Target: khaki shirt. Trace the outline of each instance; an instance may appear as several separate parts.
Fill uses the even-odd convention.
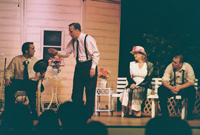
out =
[[[28,59],[26,59],[23,55],[19,55],[19,56],[14,57],[10,63],[5,71],[5,77],[3,78],[7,79],[11,79],[16,78],[14,79],[19,79],[23,80],[24,65],[23,64],[24,61],[27,60],[29,61],[28,68],[29,79],[35,81],[39,79],[40,75],[40,72],[36,73],[33,69],[34,64],[38,61],[38,59],[34,57],[32,57]]]
[[[182,83],[182,74],[183,70],[185,70],[184,75],[184,83],[188,82],[192,82],[194,85],[195,79],[195,77],[193,69],[189,63],[184,62],[182,68],[179,70],[175,72],[176,76],[176,85],[181,85]],[[169,64],[165,70],[164,74],[162,78],[162,81],[166,81],[169,82],[170,85],[174,85],[174,73],[172,64],[173,63]]]

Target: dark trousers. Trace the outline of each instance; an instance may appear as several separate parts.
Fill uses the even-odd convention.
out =
[[[172,93],[171,90],[162,85],[158,88],[158,94],[160,102],[161,112],[164,117],[169,117],[169,112],[167,106],[167,104],[168,98],[173,96],[176,95]],[[187,113],[187,117],[192,117],[194,108],[195,99],[196,91],[194,87],[195,86],[190,86],[190,87],[180,90],[177,95],[181,95],[183,99],[184,98],[187,98],[188,100],[188,106]]]
[[[8,110],[10,106],[11,108],[14,103],[15,105],[15,96],[14,94],[18,91],[20,90],[25,91],[29,99],[30,111],[31,109],[32,113],[36,113],[36,94],[38,82],[30,80],[24,80],[16,79],[12,79],[11,81],[12,83],[8,86],[5,87],[5,110]],[[44,89],[43,85],[42,87],[42,91]]]
[[[84,88],[85,86],[86,99],[86,103],[85,105],[88,110],[88,115],[89,117],[93,115],[94,108],[95,102],[95,95],[97,79],[97,68],[96,66],[96,71],[95,76],[91,78],[90,75],[90,71],[92,63],[91,59],[90,61],[79,63],[76,64],[74,75],[73,84],[72,101],[79,104],[84,104],[83,97]]]

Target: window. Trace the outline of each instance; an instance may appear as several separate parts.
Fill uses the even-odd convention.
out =
[[[42,50],[43,54],[43,59],[49,60],[48,59],[51,57],[55,57],[53,56],[55,55],[48,53],[48,49],[51,48],[53,48],[59,51],[61,51],[61,49],[63,45],[62,45],[64,38],[64,31],[54,30],[43,30],[42,32],[43,38],[42,42],[43,48],[43,52]]]

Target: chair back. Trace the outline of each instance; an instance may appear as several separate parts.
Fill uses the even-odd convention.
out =
[[[128,84],[127,79],[126,77],[118,77],[117,84],[117,88],[116,92],[118,93],[122,93],[124,90],[124,89],[127,85]]]
[[[155,91],[153,92],[157,94],[158,93],[158,89],[162,84],[162,78],[152,78],[151,85],[152,83],[152,90]]]

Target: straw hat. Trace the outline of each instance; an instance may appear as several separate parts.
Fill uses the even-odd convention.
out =
[[[134,46],[131,52],[129,53],[134,54],[137,52],[143,53],[146,57],[146,53],[143,47],[139,46]]]
[[[35,72],[46,72],[48,65],[48,61],[43,59],[39,60],[35,63],[35,64],[33,68]]]

